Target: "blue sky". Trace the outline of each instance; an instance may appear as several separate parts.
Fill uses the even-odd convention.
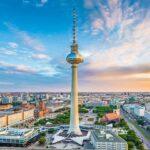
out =
[[[70,91],[71,70],[65,59],[70,50],[70,46],[72,42],[72,8],[74,4],[78,12],[78,39],[79,49],[85,60],[84,63],[79,66],[79,87],[80,91],[150,91],[150,62],[149,58],[150,54],[150,28],[150,10],[149,12],[150,5],[148,0],[79,0],[75,1],[61,0],[1,0],[0,3],[0,72],[0,91]]]

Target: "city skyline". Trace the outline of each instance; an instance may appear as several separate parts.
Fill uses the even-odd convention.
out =
[[[150,53],[149,49],[150,33],[149,25],[150,27],[150,14],[148,1],[140,0],[136,1],[130,0],[124,2],[120,0],[107,1],[89,0],[78,0],[76,3],[78,14],[78,23],[79,21],[78,36],[79,50],[86,60],[79,68],[79,82],[80,86],[79,91],[93,91],[97,92],[118,91],[150,91],[150,63],[149,59]],[[72,36],[71,32],[72,28],[72,18],[71,14],[72,10],[72,1],[68,2],[65,0],[57,0],[53,1],[47,0],[29,0],[15,1],[2,0],[0,3],[0,15],[1,19],[0,24],[0,92],[9,91],[69,91],[71,82],[70,73],[71,75],[70,67],[65,61],[66,54],[69,53],[72,40]]]

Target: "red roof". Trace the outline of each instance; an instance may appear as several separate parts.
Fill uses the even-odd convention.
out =
[[[114,112],[113,113],[109,113],[105,114],[105,116],[103,118],[104,121],[107,121],[105,120],[110,121],[117,120],[121,117],[119,116]]]

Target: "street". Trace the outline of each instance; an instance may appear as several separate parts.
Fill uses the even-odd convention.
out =
[[[122,111],[121,110],[121,114],[123,118],[124,118],[128,125],[130,129],[134,130],[139,138],[140,138],[143,143],[146,150],[150,150],[150,141],[144,137],[144,136],[132,123],[130,118],[127,114],[126,112],[126,114]]]

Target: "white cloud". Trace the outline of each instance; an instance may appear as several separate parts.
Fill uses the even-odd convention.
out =
[[[18,46],[18,44],[14,42],[8,42],[8,45],[12,48],[17,48]]]
[[[43,7],[48,1],[49,0],[41,0],[35,4],[37,5],[35,6],[39,7]]]
[[[92,8],[93,8],[93,0],[84,0],[84,7],[89,9]]]
[[[24,43],[24,45],[28,46],[28,47],[38,51],[42,51],[46,49],[43,43],[37,38],[30,35],[26,32],[18,29],[18,28],[13,26],[13,25],[9,23],[5,23],[5,24],[16,36],[16,37]]]
[[[38,7],[42,7],[49,1],[47,0],[33,0],[35,1],[31,0],[23,0],[23,3],[27,5],[32,5]]]
[[[15,49],[11,49],[11,50],[4,47],[0,47],[0,54],[9,55],[16,55],[16,50]]]
[[[5,86],[6,85],[7,86],[14,85],[14,83],[10,82],[8,82],[0,81],[0,85]]]
[[[150,20],[146,18],[143,21],[136,25],[133,29],[128,31],[128,30],[124,31],[128,33],[124,33],[124,37],[120,39],[115,39],[110,46],[107,49],[103,50],[105,49],[100,50],[100,48],[94,48],[92,49],[96,49],[92,51],[92,57],[89,57],[88,59],[89,63],[87,67],[89,67],[89,69],[97,69],[110,67],[117,66],[129,66],[134,64],[149,63],[150,63],[149,57],[150,55],[150,43],[149,45],[150,37],[150,27],[149,29],[150,24]],[[115,40],[117,40],[118,44],[115,44],[116,41]],[[107,42],[104,43],[107,44]],[[129,33],[131,34],[126,34]]]
[[[44,54],[34,54],[33,53],[32,58],[42,60],[46,60],[44,59],[49,60],[50,58],[48,55]]]
[[[131,25],[132,25],[138,21],[139,19],[144,18],[145,11],[140,7],[140,3],[138,2],[136,2],[131,5],[130,6],[128,1],[124,2],[120,0],[107,0],[104,4],[103,1],[95,0],[85,0],[84,2],[85,8],[89,9],[88,5],[90,5],[91,12],[90,13],[89,17],[91,25],[91,33],[94,35],[96,35],[100,33],[101,30],[105,36],[110,36],[108,34],[110,33],[117,28],[119,29],[118,32],[122,33],[123,35],[123,31]],[[122,37],[121,34],[120,37]],[[107,37],[103,37],[105,38]]]
[[[30,66],[22,64],[13,64],[7,63],[3,61],[0,61],[0,67],[3,68],[3,72],[9,74],[21,74],[25,73],[26,74],[30,74],[41,75],[51,77],[57,74],[58,74],[58,71],[57,73],[56,68],[50,65],[48,67],[44,66],[41,67],[40,65],[34,66]]]
[[[45,49],[45,47],[39,40],[28,35],[26,32],[22,31],[20,32],[19,30],[18,34],[20,37],[20,39],[21,37],[23,41],[25,45],[26,45],[30,47],[35,50],[40,51],[46,50]]]
[[[91,25],[90,31],[92,35],[97,35],[97,38],[101,34],[100,38],[101,38],[100,44],[99,42],[100,47],[96,47],[93,44],[92,57],[87,57],[89,63],[86,68],[93,69],[98,69],[116,66],[128,66],[136,64],[150,63],[149,59],[150,53],[150,43],[149,45],[150,37],[150,19],[149,21],[150,12],[141,8],[139,2],[136,2],[129,6],[129,0],[123,3],[119,0],[107,0],[106,3],[102,3],[102,1],[96,0],[92,0],[90,6],[93,4],[93,11],[91,6],[91,12],[89,16]],[[98,7],[100,9],[94,9]],[[91,53],[91,49],[89,52]]]
[[[92,22],[92,27],[91,31],[92,29],[92,34],[95,35],[97,35],[99,32],[100,31],[104,29],[103,27],[104,25],[101,19],[98,18],[96,19]]]
[[[36,71],[36,70],[28,66],[21,64],[15,66],[17,71],[20,72],[31,73],[35,73]]]
[[[3,61],[0,61],[0,66],[4,68],[5,68],[7,73],[36,73],[36,70],[31,67],[28,66],[23,64],[13,64],[7,63]]]

